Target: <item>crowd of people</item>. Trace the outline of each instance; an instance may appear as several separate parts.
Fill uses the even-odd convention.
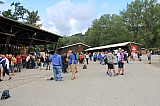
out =
[[[114,51],[100,52],[89,53],[83,54],[82,52],[78,53],[75,53],[71,50],[68,51],[68,53],[65,53],[65,52],[61,55],[58,54],[58,51],[55,51],[53,54],[49,55],[49,54],[44,57],[43,55],[37,56],[39,55],[33,55],[29,54],[27,55],[22,54],[18,54],[15,56],[10,54],[9,56],[8,54],[4,55],[0,54],[0,81],[3,81],[6,73],[9,77],[9,81],[15,74],[15,72],[21,72],[21,69],[24,68],[29,69],[40,68],[42,71],[45,65],[47,71],[51,69],[51,65],[52,63],[53,73],[53,77],[50,78],[50,80],[61,81],[63,81],[61,73],[68,73],[68,71],[72,72],[71,80],[77,79],[76,78],[75,72],[76,74],[78,71],[78,69],[77,64],[81,64],[83,66],[90,63],[88,62],[93,60],[94,62],[99,61],[100,64],[109,66],[106,72],[109,76],[112,76],[112,73],[114,73],[114,76],[120,75],[124,75],[124,62],[129,63],[129,58],[130,56],[130,60],[136,60],[137,57],[140,62],[141,60],[142,55],[140,52],[134,53],[136,52],[132,52],[129,54],[126,50],[125,52],[120,48],[119,48],[117,53],[112,52]],[[151,53],[149,50],[147,53],[148,61],[148,63],[151,64]],[[118,69],[117,73],[116,73],[114,64],[118,64]]]
[[[84,64],[84,55],[81,51],[81,53],[75,53],[71,50],[67,52],[69,53],[65,53],[65,52],[61,55],[58,54],[56,50],[55,53],[50,55],[49,54],[45,56],[43,55],[37,56],[39,55],[33,54],[35,55],[27,54],[18,54],[15,56],[11,54],[7,55],[9,54],[4,55],[0,54],[0,81],[3,81],[6,73],[9,77],[9,81],[15,74],[15,72],[21,72],[21,69],[25,68],[28,69],[35,69],[40,68],[40,70],[43,70],[45,66],[47,71],[51,69],[51,65],[52,63],[54,78],[53,77],[50,79],[53,79],[57,81],[58,79],[55,78],[59,77],[57,78],[60,78],[60,81],[62,81],[61,76],[61,69],[63,73],[68,73],[68,71],[72,72],[72,80],[76,78],[74,74],[78,72],[77,64]],[[54,76],[58,76],[56,77]],[[88,65],[88,62],[87,63]]]

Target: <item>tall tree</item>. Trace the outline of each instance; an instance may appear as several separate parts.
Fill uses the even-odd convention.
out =
[[[28,11],[27,12],[27,16],[25,20],[25,22],[26,24],[40,28],[42,25],[43,24],[37,24],[38,21],[40,21],[40,16],[38,14],[38,10],[36,11],[30,11],[32,12]]]
[[[22,20],[26,19],[24,17],[27,11],[28,10],[23,7],[24,6],[19,5],[22,3],[18,2],[14,2],[9,6],[14,7],[14,8],[13,12],[11,9],[6,10],[8,11],[3,11],[2,14],[4,17],[10,18],[16,20],[22,19]]]
[[[14,2],[9,6],[14,7],[13,11],[12,9],[8,9],[8,10],[2,12],[2,15],[5,17],[10,18],[15,20],[20,21],[26,24],[40,28],[42,25],[43,24],[39,24],[36,22],[40,21],[40,16],[38,14],[38,10],[36,11],[30,11],[27,9],[23,7],[25,6],[21,6],[21,3],[19,2]]]

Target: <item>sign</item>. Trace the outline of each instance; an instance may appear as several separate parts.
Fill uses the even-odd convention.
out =
[[[138,51],[138,47],[136,45],[132,45],[134,46],[131,46],[131,51],[135,53]]]

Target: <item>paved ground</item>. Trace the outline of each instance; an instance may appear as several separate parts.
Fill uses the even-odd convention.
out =
[[[0,101],[0,106],[20,106],[18,105],[25,106],[159,106],[160,104],[159,97],[160,99],[160,83],[159,85],[160,79],[160,62],[155,60],[158,60],[158,56],[153,56],[153,65],[147,64],[145,55],[142,62],[135,61],[131,61],[130,64],[125,64],[125,75],[116,77],[110,77],[105,74],[106,67],[92,62],[89,65],[87,70],[82,70],[82,66],[79,66],[79,72],[77,75],[77,80],[70,81],[71,73],[63,75],[64,79],[64,82],[47,81],[46,79],[52,75],[51,71],[41,71],[37,69],[33,70],[23,70],[23,72],[17,74],[12,80],[8,81],[7,79],[3,82],[0,83],[0,92],[6,89],[10,89],[11,98],[7,100]],[[116,68],[117,71],[117,65]]]

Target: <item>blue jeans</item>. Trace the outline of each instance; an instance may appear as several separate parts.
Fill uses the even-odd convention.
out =
[[[11,73],[14,69],[14,65],[10,65],[10,67]]]
[[[99,58],[99,61],[101,65],[102,63],[102,58]]]
[[[17,64],[18,70],[20,73],[21,71],[21,63],[19,63]]]
[[[35,67],[38,67],[38,63],[39,62],[35,61]]]
[[[53,64],[53,69],[54,79],[56,82],[59,78],[59,82],[60,81],[62,80],[61,76],[62,78],[61,73],[61,66],[54,66]],[[57,78],[57,72],[58,74],[58,79]]]

